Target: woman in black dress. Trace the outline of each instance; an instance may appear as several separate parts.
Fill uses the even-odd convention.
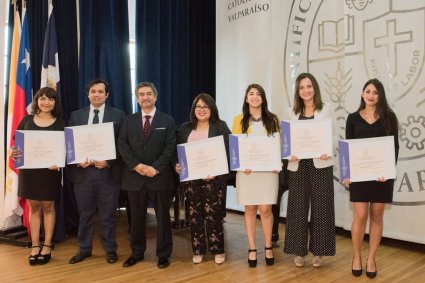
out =
[[[29,258],[29,264],[31,265],[48,263],[51,258],[51,251],[52,237],[55,224],[55,216],[54,201],[59,193],[61,185],[61,172],[59,167],[53,165],[46,169],[20,169],[18,176],[19,183],[18,188],[18,195],[28,201],[29,207],[29,217],[32,245],[32,249]],[[31,107],[33,115],[28,115],[23,118],[16,130],[64,131],[64,122],[62,118],[62,112],[58,96],[55,90],[48,87],[39,90],[34,97]],[[41,215],[43,215],[44,231],[44,243],[40,246],[40,235]],[[20,151],[11,148],[9,152],[11,158],[14,159],[20,156]]]
[[[381,240],[383,229],[383,216],[386,203],[392,203],[394,179],[386,180],[380,177],[377,181],[357,182],[352,182],[347,179],[342,181],[343,185],[349,186],[350,196],[350,200],[353,206],[354,215],[351,232],[352,237],[353,251],[352,274],[359,277],[362,273],[361,246],[363,240],[368,216],[370,213],[369,240],[369,251],[366,264],[366,273],[369,278],[374,278],[377,273],[376,269],[375,256]],[[360,106],[358,110],[348,116],[346,126],[346,139],[369,138],[387,136],[394,136],[395,150],[395,160],[397,160],[399,148],[398,139],[398,124],[397,117],[389,106],[386,99],[384,87],[380,81],[376,79],[371,79],[364,84]]]

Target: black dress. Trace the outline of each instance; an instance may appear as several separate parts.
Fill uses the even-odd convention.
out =
[[[354,182],[349,186],[350,196],[350,202],[366,202],[387,203],[391,203],[393,199],[393,193],[394,179],[390,179],[385,182],[370,181],[360,182]],[[381,119],[377,119],[374,123],[370,124],[363,119],[358,111],[348,115],[346,126],[346,139],[370,138],[394,135],[395,151],[395,160],[397,160],[399,149],[398,135],[397,131],[387,134]],[[398,122],[394,113],[390,112],[388,117],[393,124]]]
[[[26,199],[44,201],[54,201],[60,192],[61,184],[61,178],[62,172],[48,169],[19,169],[18,180],[18,196],[22,197]],[[45,127],[40,127],[35,124],[33,115],[28,115],[22,119],[17,129],[20,130],[32,130],[55,131],[64,131],[64,121],[58,117],[55,122],[49,126]]]

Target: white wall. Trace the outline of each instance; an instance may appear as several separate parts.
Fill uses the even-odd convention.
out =
[[[422,219],[425,209],[425,77],[424,69],[425,54],[425,2],[421,0],[358,1],[324,0],[261,0],[241,1],[223,0],[217,2],[217,31],[216,35],[217,49],[217,103],[221,114],[231,127],[233,117],[240,112],[245,88],[249,83],[258,82],[264,86],[272,111],[284,118],[293,98],[293,84],[297,75],[302,72],[312,72],[320,84],[323,100],[332,104],[338,123],[340,136],[344,137],[346,116],[358,108],[362,85],[369,78],[378,77],[384,84],[388,99],[400,122],[400,150],[394,192],[394,203],[386,206],[383,236],[415,242],[425,243],[425,227]],[[351,230],[352,211],[347,192],[337,181],[339,173],[335,166],[335,193],[336,225]],[[229,190],[228,207],[243,209],[235,204],[235,188]],[[259,11],[265,5],[269,6],[267,11]],[[283,203],[283,216],[287,206]],[[244,2],[236,6],[234,2]]]

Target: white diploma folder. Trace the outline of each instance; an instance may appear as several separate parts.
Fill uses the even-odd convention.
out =
[[[97,160],[111,160],[116,159],[115,137],[114,135],[113,122],[112,122],[98,124],[69,127],[65,127],[65,134],[66,150],[67,164],[75,164],[82,163],[86,161]]]
[[[17,130],[15,134],[15,149],[21,151],[21,156],[14,161],[15,168],[26,169],[47,168],[51,166],[64,167],[65,165],[65,152],[64,131],[47,131],[25,130]]]
[[[370,138],[360,139],[340,140],[339,143],[340,180],[349,179],[353,182],[368,181],[376,180],[383,177],[385,179],[396,179],[395,149],[394,146],[394,136],[386,136],[384,137]]]
[[[223,136],[219,136],[177,145],[178,160],[181,167],[180,175],[180,181],[187,181],[199,179],[226,174],[229,173],[227,156]]]
[[[230,166],[233,171],[244,171],[249,168],[253,171],[282,171],[281,155],[280,148],[281,148],[280,141],[280,137],[279,133],[275,133],[271,136],[261,136],[241,134],[236,135],[236,134],[229,135]]]
[[[288,159],[292,156],[296,156],[298,159],[319,158],[322,154],[326,154],[329,156],[333,156],[332,143],[332,118],[325,118],[327,119],[297,120],[287,120],[281,121],[282,141],[282,159]]]

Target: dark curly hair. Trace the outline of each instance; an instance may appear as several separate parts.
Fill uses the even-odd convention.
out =
[[[210,113],[210,116],[209,121],[212,125],[216,125],[216,121],[220,121],[218,108],[217,107],[215,101],[209,94],[205,93],[200,93],[200,94],[196,96],[192,104],[190,115],[190,119],[191,125],[193,129],[196,129],[198,121],[198,120],[195,113],[196,109],[196,105],[200,99],[201,100],[202,100],[209,109]]]
[[[38,105],[38,100],[43,96],[54,99],[55,103],[53,110],[51,112],[52,116],[58,118],[58,117],[62,117],[62,109],[60,99],[55,89],[54,89],[50,87],[44,87],[40,89],[39,89],[35,95],[32,102],[31,107],[32,114],[37,114],[41,111]]]

